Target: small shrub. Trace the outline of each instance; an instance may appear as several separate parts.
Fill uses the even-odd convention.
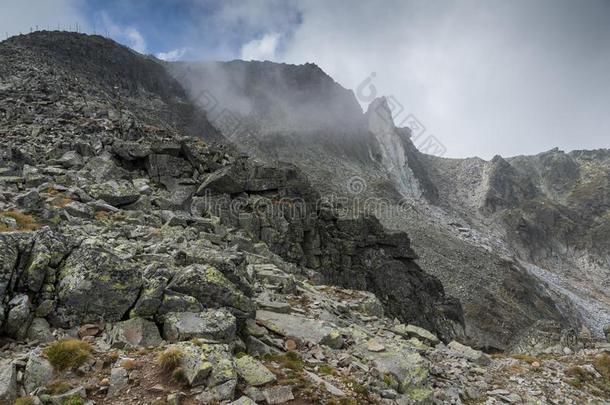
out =
[[[383,380],[386,386],[391,387],[394,385],[394,380],[390,374],[388,373],[384,373],[383,378]]]
[[[187,382],[187,378],[185,373],[182,367],[176,367],[172,372],[172,379],[177,382],[180,383],[185,383]]]
[[[34,401],[33,397],[29,396],[25,396],[23,397],[17,398],[14,403],[14,405],[35,405],[35,401]]]
[[[53,343],[44,350],[44,353],[51,364],[56,370],[62,371],[76,368],[85,363],[90,356],[91,348],[89,343],[76,339],[60,340]]]
[[[175,370],[180,364],[184,356],[184,353],[181,349],[173,347],[175,348],[169,348],[160,353],[157,358],[157,362],[163,371],[167,372],[171,372]]]
[[[64,393],[70,390],[71,388],[70,384],[64,381],[60,380],[56,380],[51,382],[47,385],[47,389],[51,395],[59,395]]]

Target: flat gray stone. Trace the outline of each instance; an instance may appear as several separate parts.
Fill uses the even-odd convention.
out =
[[[134,318],[126,321],[119,322],[114,325],[110,333],[111,342],[114,347],[127,347],[125,346],[141,347],[158,346],[163,342],[156,324],[142,318]]]
[[[322,341],[323,338],[331,332],[331,328],[327,326],[322,322],[294,314],[285,314],[261,310],[256,311],[256,318],[258,323],[263,325],[268,329],[274,332],[287,337],[292,337],[318,344]]]
[[[285,403],[294,399],[292,391],[292,387],[288,386],[279,386],[264,390],[263,393],[267,404],[271,405],[276,404],[281,404]]]
[[[126,369],[121,367],[115,367],[111,369],[110,379],[110,383],[107,394],[107,398],[110,398],[118,394],[121,390],[127,386],[128,382],[128,373]]]
[[[468,346],[462,344],[456,341],[453,341],[448,344],[448,348],[454,353],[463,358],[480,365],[487,365],[491,363],[490,357],[486,354],[478,350],[476,350]]]
[[[235,360],[236,369],[238,374],[245,380],[248,385],[253,386],[259,386],[267,384],[276,380],[275,375],[270,371],[259,361],[250,356],[246,355]]]
[[[198,338],[214,340],[221,342],[230,342],[234,340],[236,331],[236,319],[229,311],[222,309],[217,310],[211,309],[196,313],[194,312],[173,312],[169,313],[164,316],[163,334],[165,339],[171,342],[182,341]]]

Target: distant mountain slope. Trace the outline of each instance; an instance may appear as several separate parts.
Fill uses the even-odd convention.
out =
[[[169,68],[193,96],[207,91],[216,96],[223,108],[233,112],[242,130],[220,129],[238,146],[268,160],[285,160],[297,164],[323,193],[338,200],[345,210],[370,209],[388,227],[409,232],[423,268],[440,278],[450,293],[460,298],[464,305],[467,329],[473,341],[481,346],[508,348],[521,332],[541,320],[552,320],[567,329],[574,328],[599,335],[603,324],[610,323],[610,309],[607,283],[610,264],[608,199],[610,195],[608,150],[572,152],[568,154],[555,150],[530,157],[503,158],[498,156],[489,162],[479,159],[446,159],[420,153],[411,142],[409,129],[395,128],[384,99],[374,100],[366,114],[357,111],[353,94],[341,87],[314,65],[298,66],[236,61],[214,64],[214,76],[230,83],[204,87],[211,74],[205,64],[174,65]],[[247,110],[232,107],[231,99],[241,99],[241,105],[256,106]],[[276,120],[268,111],[290,110]],[[231,86],[231,97],[224,97],[221,86]],[[362,184],[355,194],[352,185],[354,180]],[[586,306],[602,309],[587,312]]]

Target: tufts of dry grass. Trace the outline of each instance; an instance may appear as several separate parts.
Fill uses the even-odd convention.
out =
[[[32,215],[26,214],[20,211],[14,210],[7,210],[9,211],[0,212],[0,217],[12,218],[16,221],[17,225],[17,230],[26,231],[32,231],[40,228],[40,226]],[[0,224],[0,232],[13,231],[9,227],[3,224]]]
[[[94,214],[97,221],[106,222],[113,221],[111,222],[123,221],[126,219],[125,215],[119,212],[113,213],[105,211],[99,211]]]
[[[73,199],[66,197],[59,197],[55,199],[54,199],[52,203],[53,206],[57,208],[63,208],[67,206],[69,204],[74,201]]]
[[[541,363],[543,361],[540,358],[526,354],[515,354],[511,356],[515,359],[523,361],[529,364],[531,364],[535,362]]]
[[[184,353],[181,349],[177,348],[169,348],[161,352],[157,357],[157,363],[164,372],[170,373],[179,367],[181,362],[184,357]]]
[[[138,365],[136,361],[132,359],[128,359],[121,362],[121,367],[128,371],[134,370],[134,369],[138,367]]]
[[[584,369],[579,366],[575,365],[568,368],[564,371],[565,376],[568,377],[567,382],[574,387],[580,389],[584,384],[590,380],[592,376]]]
[[[605,353],[600,355],[595,358],[593,364],[595,368],[606,380],[610,380],[610,354]]]
[[[44,350],[45,355],[53,367],[57,370],[62,371],[76,368],[85,363],[89,357],[91,352],[91,346],[89,343],[76,339],[60,340],[53,343]]]

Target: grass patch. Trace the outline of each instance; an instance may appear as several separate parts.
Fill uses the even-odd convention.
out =
[[[20,397],[15,400],[14,405],[35,405],[35,402],[33,397],[29,396],[23,396],[25,397]]]
[[[368,398],[369,394],[369,392],[368,388],[363,385],[359,383],[354,379],[348,379],[344,381],[345,385],[350,389],[356,394],[362,397]]]
[[[61,380],[54,380],[49,383],[46,388],[48,388],[47,389],[51,395],[59,395],[64,393],[70,390],[71,389],[71,385],[65,381]]]
[[[62,405],[84,405],[86,400],[78,396],[72,396],[67,398],[62,402]]]
[[[61,371],[77,368],[86,362],[90,355],[91,351],[91,346],[89,343],[76,339],[60,340],[53,343],[44,350],[44,354],[55,369]]]
[[[284,354],[268,354],[264,356],[264,359],[268,361],[273,361],[279,363],[282,368],[290,369],[296,371],[302,371],[304,367],[304,363],[299,354],[295,352],[290,351]]]
[[[392,387],[395,385],[395,381],[393,377],[388,373],[384,373],[383,378],[383,380],[386,386],[391,387]]]
[[[169,348],[160,353],[157,357],[157,363],[163,371],[168,373],[172,372],[179,367],[182,360],[184,356],[184,353],[181,349],[173,347],[175,348]]]
[[[320,365],[318,368],[319,372],[325,375],[333,375],[335,371],[335,369],[329,365],[323,364],[325,365]]]
[[[40,228],[40,227],[33,215],[26,214],[20,211],[14,210],[7,210],[9,211],[0,212],[0,217],[11,218],[15,220],[17,225],[17,229],[12,229],[4,224],[0,224],[0,232],[6,232],[15,230],[28,231],[32,231]]]

